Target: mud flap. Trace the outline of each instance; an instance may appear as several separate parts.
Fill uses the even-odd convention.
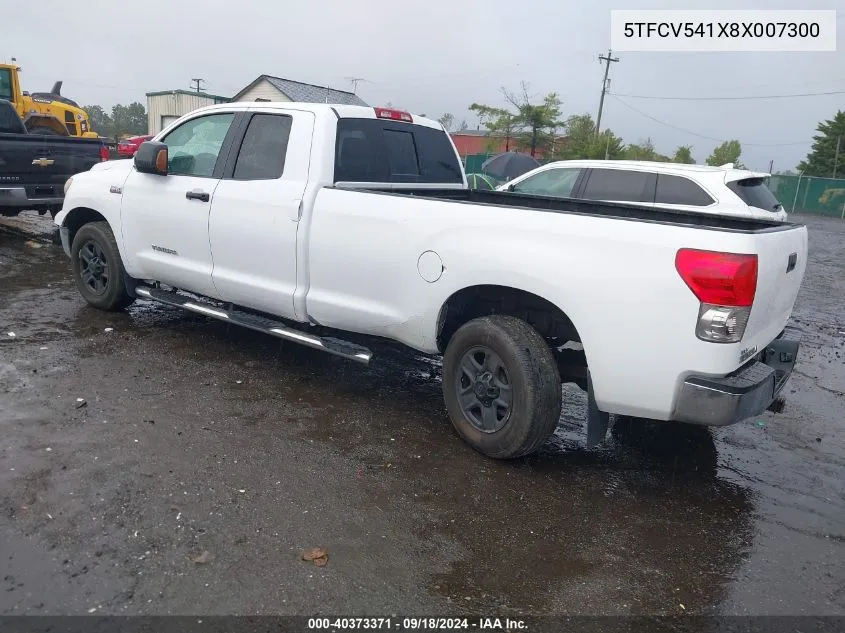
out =
[[[138,280],[134,279],[124,272],[124,282],[127,294],[133,298],[139,298],[139,296],[136,292],[136,289],[139,284]]]
[[[591,377],[588,370],[587,380],[588,384],[587,437],[587,448],[592,447],[604,440],[606,436],[609,424],[609,414],[599,410],[596,403],[594,395]]]

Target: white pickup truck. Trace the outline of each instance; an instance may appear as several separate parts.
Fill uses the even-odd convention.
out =
[[[562,409],[562,382],[575,382],[589,393],[588,444],[604,438],[610,414],[706,425],[728,425],[783,404],[779,394],[793,367],[801,333],[787,326],[808,261],[806,227],[764,220],[712,216],[639,206],[469,189],[452,141],[439,123],[391,109],[292,103],[234,103],[203,108],[186,115],[141,147],[133,160],[108,161],[70,179],[57,223],[82,297],[97,309],[118,310],[137,299],[157,301],[365,363],[372,359],[370,349],[343,339],[342,331],[388,338],[425,353],[443,355],[443,389],[447,411],[458,433],[478,451],[495,458],[511,458],[535,452],[555,430]]]

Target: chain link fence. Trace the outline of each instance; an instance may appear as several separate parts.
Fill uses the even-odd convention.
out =
[[[822,178],[820,177],[775,175],[770,178],[768,185],[774,194],[783,205],[788,213],[810,213],[845,218],[845,179]]]

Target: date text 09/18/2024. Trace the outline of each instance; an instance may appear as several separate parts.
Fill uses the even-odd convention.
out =
[[[308,618],[307,630],[335,631],[352,630],[402,630],[406,631],[421,630],[498,630],[527,631],[527,625],[524,620],[507,618],[483,617],[467,618],[417,617],[349,617],[345,618]]]

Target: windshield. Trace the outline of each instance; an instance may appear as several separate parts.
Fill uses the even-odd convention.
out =
[[[11,77],[10,69],[0,69],[0,99],[4,99],[10,101],[12,100]]]
[[[772,212],[780,210],[782,206],[775,196],[767,186],[763,178],[750,178],[728,183],[727,186],[745,202],[749,206]]]

